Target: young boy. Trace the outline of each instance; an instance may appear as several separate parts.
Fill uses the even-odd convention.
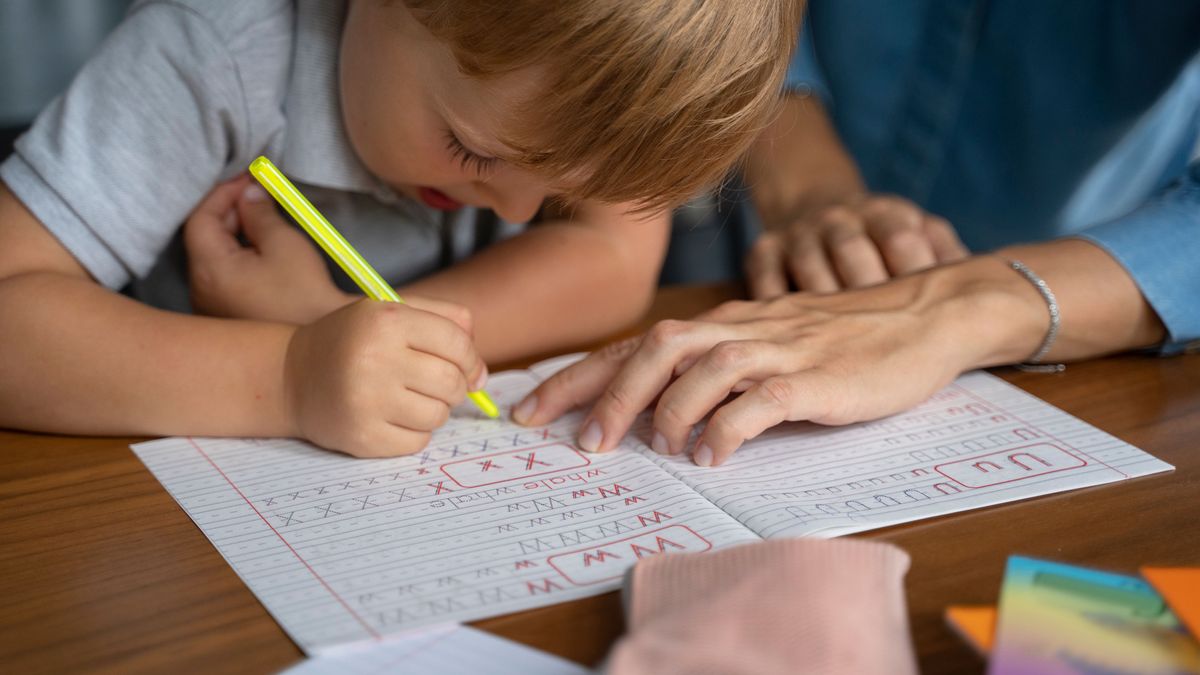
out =
[[[598,336],[636,317],[650,296],[666,236],[666,209],[719,179],[773,112],[799,16],[799,0],[676,2],[672,0],[349,1],[267,0],[220,3],[142,1],[64,95],[42,114],[0,171],[0,401],[0,426],[71,433],[292,435],[360,456],[413,452],[465,394],[486,379],[483,358],[504,358]],[[408,305],[345,301],[296,232],[285,228],[246,180],[213,187],[240,174],[258,153],[271,156],[392,281],[410,282],[541,215],[544,222],[455,266],[401,287],[401,292],[453,301],[468,309],[415,299]],[[201,307],[225,319],[166,312],[111,291],[127,286],[135,298],[172,310],[186,305],[184,253],[177,227],[194,210],[186,231],[193,294]]]

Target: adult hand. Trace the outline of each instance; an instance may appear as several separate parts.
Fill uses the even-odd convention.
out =
[[[295,324],[306,324],[352,301],[354,297],[339,290],[334,283],[321,253],[306,235],[286,222],[265,190],[244,176],[217,187],[197,208],[185,224],[184,237],[188,258],[192,302],[195,312],[219,317],[263,320]],[[245,247],[238,239],[239,232],[250,245]]]
[[[469,313],[457,305],[413,297],[404,304],[361,300],[297,329],[290,340],[285,360],[284,385],[293,432],[322,446],[360,457],[383,457],[415,453],[427,444],[432,431],[446,422],[451,408],[463,400],[468,390],[482,389],[488,373],[474,346]]]
[[[752,298],[776,297],[788,292],[790,279],[798,290],[822,293],[874,285],[895,277],[964,258],[970,255],[946,219],[926,212],[908,200],[895,196],[867,195],[825,206],[782,227],[764,230],[748,255],[745,264]]]
[[[583,424],[578,443],[587,451],[610,451],[626,433],[637,415],[659,397],[654,409],[652,446],[658,453],[683,453],[692,429],[711,413],[711,417],[692,449],[693,461],[702,466],[721,464],[746,440],[781,422],[805,420],[833,426],[888,416],[921,402],[964,370],[1020,358],[1035,349],[1049,322],[1044,304],[1030,285],[995,258],[982,258],[860,290],[828,295],[795,294],[768,301],[728,303],[692,321],[663,321],[643,336],[601,350],[548,379],[517,407],[513,417],[521,424],[544,425],[574,407],[599,399]]]

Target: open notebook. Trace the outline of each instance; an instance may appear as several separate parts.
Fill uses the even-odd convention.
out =
[[[294,440],[174,438],[133,445],[133,449],[295,641],[308,653],[437,623],[467,621],[601,593],[618,587],[624,571],[640,558],[665,553],[701,551],[769,537],[833,536],[1168,470],[1173,467],[985,373],[970,373],[909,412],[878,421],[839,428],[786,424],[745,445],[721,468],[698,468],[685,458],[658,456],[646,445],[646,417],[617,450],[601,456],[580,452],[573,443],[581,411],[536,430],[486,418],[463,405],[419,455],[360,461]],[[492,376],[487,389],[506,412],[542,378],[567,364],[571,356]]]

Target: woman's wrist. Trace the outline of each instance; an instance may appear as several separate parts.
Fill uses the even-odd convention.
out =
[[[1164,339],[1164,327],[1127,272],[1113,258],[1097,246],[1080,239],[1064,239],[1041,244],[1010,247],[991,255],[979,255],[957,264],[934,268],[910,278],[926,277],[930,298],[927,309],[938,326],[944,326],[952,347],[961,349],[969,368],[975,368],[1026,362],[1043,347],[1051,326],[1051,313],[1047,296],[1031,280],[1012,267],[1010,260],[1018,260],[1051,290],[1061,317],[1056,337],[1040,359],[1044,362],[1064,362],[1152,346]]]
[[[1050,327],[1050,317],[1045,300],[1032,283],[1016,272],[1005,259],[995,255],[974,256],[960,263],[931,269],[923,274],[929,276],[931,299],[928,310],[933,321],[945,327],[948,338],[952,343],[947,347],[961,354],[967,369],[1019,363],[1028,360],[1043,343]]]
[[[1090,242],[1079,238],[1066,238],[1045,243],[1009,247],[998,252],[1003,256],[1018,259],[1041,277],[1054,292],[1061,311],[1061,331],[1045,360],[1052,361],[1075,360],[1158,345],[1164,338],[1167,331],[1127,270],[1105,250]]]

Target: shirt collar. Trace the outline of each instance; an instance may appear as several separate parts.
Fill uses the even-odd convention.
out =
[[[291,74],[284,105],[286,119],[285,142],[279,163],[284,172],[301,182],[333,189],[374,194],[379,197],[394,198],[394,193],[367,170],[355,153],[349,141],[342,116],[337,67],[342,29],[345,21],[346,5],[345,0],[298,0]]]

